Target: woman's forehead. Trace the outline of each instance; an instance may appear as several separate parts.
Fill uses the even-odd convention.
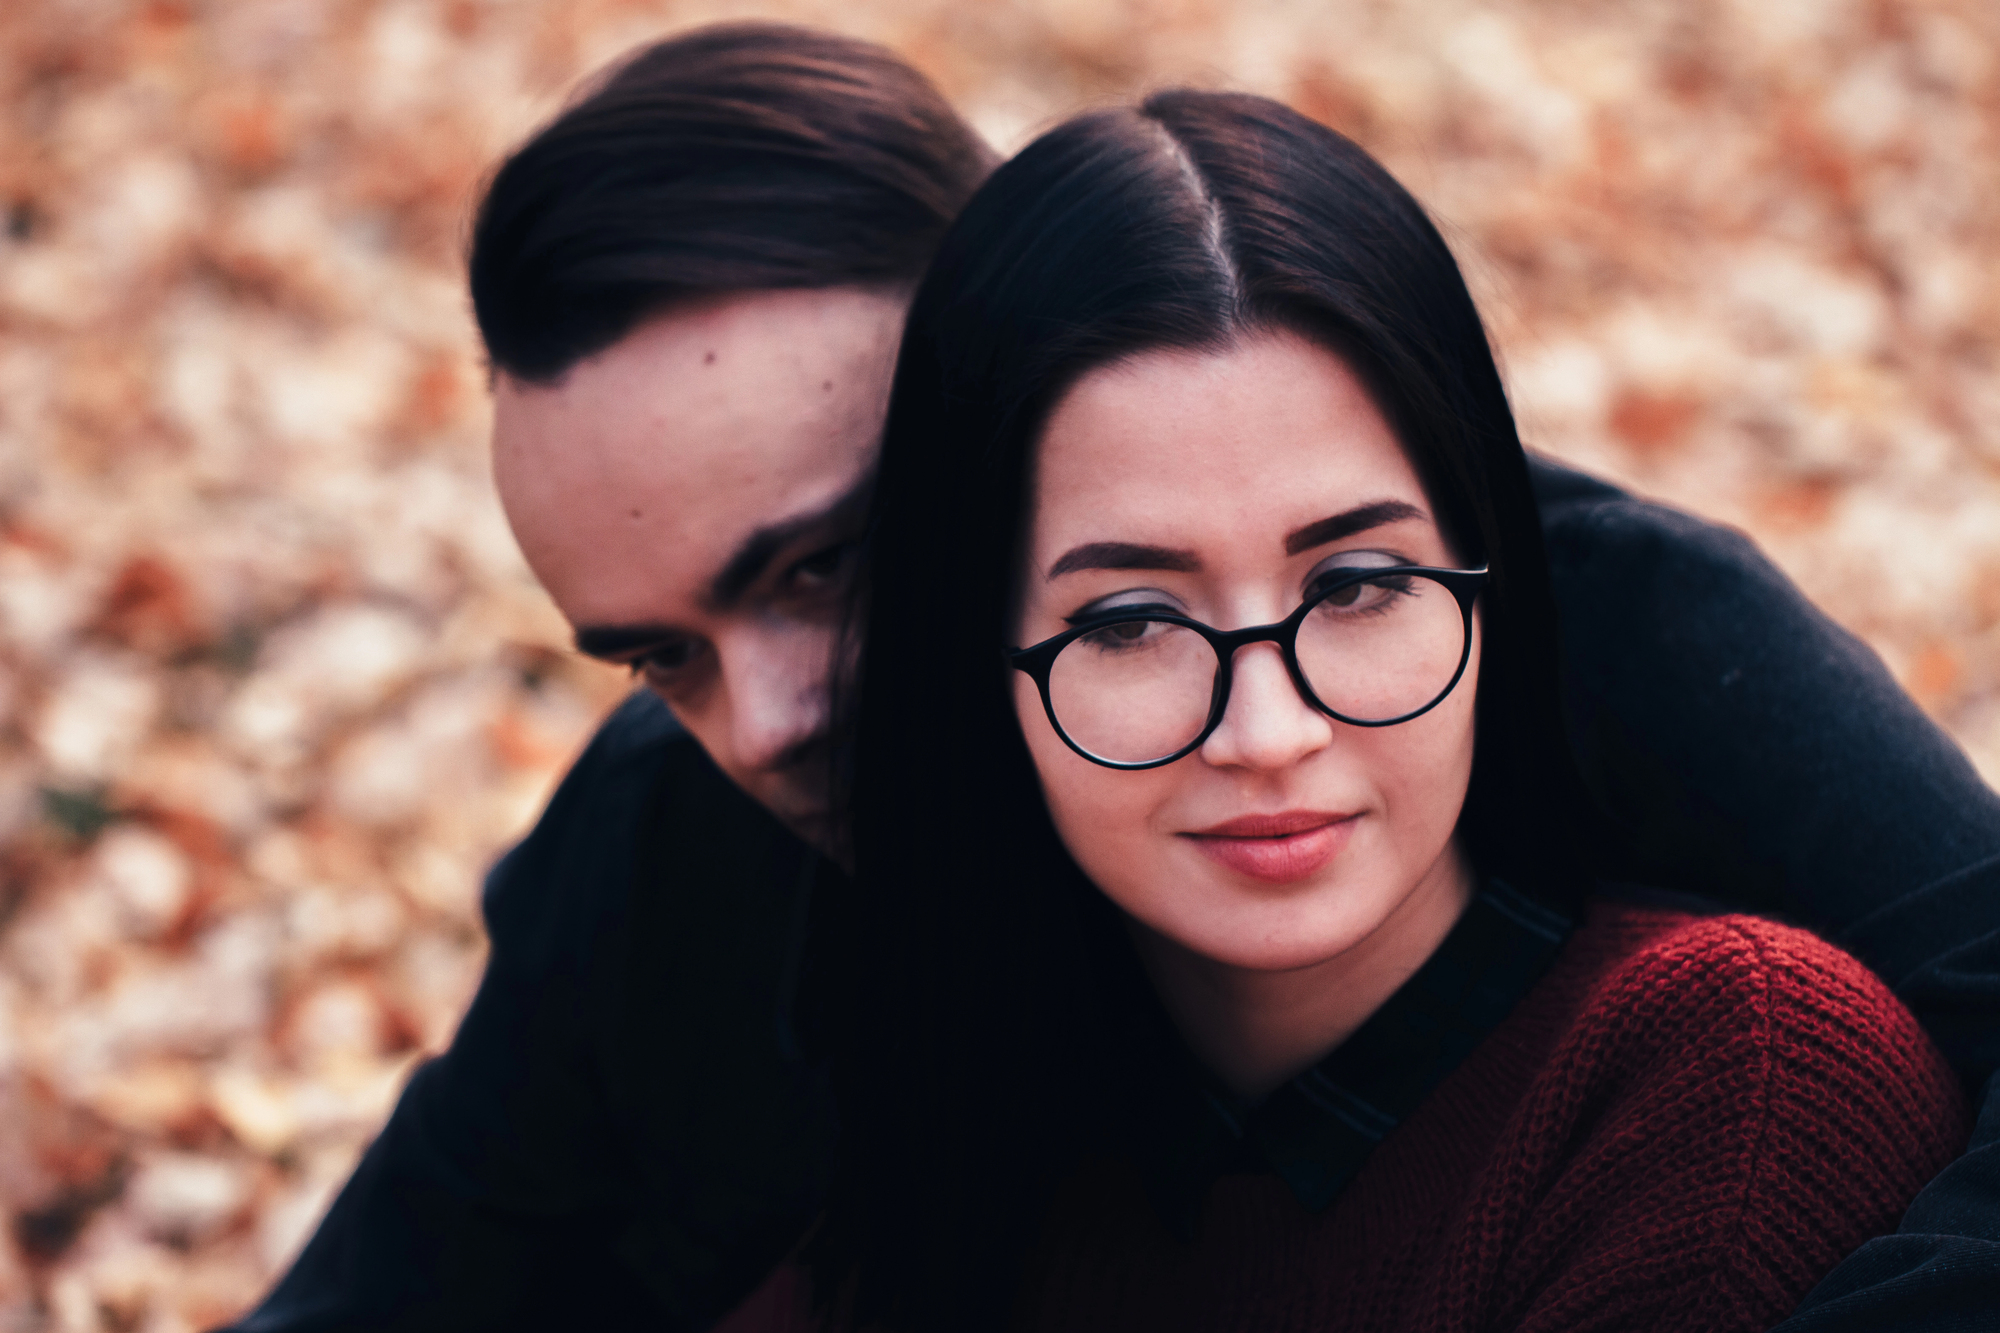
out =
[[[1034,543],[1039,550],[1080,539],[1154,541],[1177,534],[1186,542],[1249,540],[1280,543],[1300,528],[1360,506],[1396,501],[1429,513],[1422,487],[1399,442],[1362,382],[1337,356],[1295,334],[1276,332],[1256,335],[1218,351],[1163,350],[1144,353],[1084,375],[1056,406],[1038,444],[1035,472]]]

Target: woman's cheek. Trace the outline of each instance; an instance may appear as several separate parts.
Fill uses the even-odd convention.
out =
[[[1408,861],[1407,873],[1420,876],[1455,833],[1471,774],[1475,736],[1473,691],[1461,689],[1425,717],[1375,734],[1385,744],[1376,766],[1391,812],[1398,859]]]
[[[1110,769],[1082,759],[1056,735],[1048,721],[1032,682],[1025,691],[1016,688],[1016,709],[1051,819],[1062,842],[1087,877],[1116,902],[1132,911],[1130,897],[1135,887],[1162,881],[1163,848],[1154,846],[1148,817],[1160,800],[1159,788],[1174,777],[1173,768],[1132,772]]]
[[[1074,789],[1080,776],[1073,771],[1073,765],[1096,768],[1079,758],[1057,735],[1048,719],[1037,688],[1025,673],[1016,672],[1014,676],[1014,708],[1051,818],[1073,857],[1083,864],[1085,857],[1071,841],[1071,827],[1086,822],[1075,819],[1078,794]]]
[[[1025,673],[1014,672],[1013,699],[1017,721],[1033,762],[1045,801],[1060,830],[1062,826],[1062,808],[1065,803],[1065,784],[1069,762],[1082,762],[1056,733],[1048,718],[1037,687]]]

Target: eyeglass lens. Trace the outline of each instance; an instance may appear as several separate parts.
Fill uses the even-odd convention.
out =
[[[1435,702],[1451,684],[1465,648],[1465,617],[1458,601],[1445,586],[1420,575],[1398,574],[1344,587],[1313,606],[1299,627],[1295,648],[1300,671],[1323,706],[1352,722],[1385,722],[1416,712]],[[1055,658],[1049,674],[1049,707],[1072,742],[1096,757],[1118,763],[1145,763],[1170,756],[1195,741],[1208,721],[1219,665],[1215,650],[1199,632],[1169,622],[1138,618],[1099,627],[1067,644]]]

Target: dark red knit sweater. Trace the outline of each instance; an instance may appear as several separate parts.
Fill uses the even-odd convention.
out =
[[[1912,1017],[1860,963],[1805,932],[1744,916],[1705,918],[1600,903],[1515,1011],[1374,1152],[1348,1189],[1323,1214],[1308,1213],[1275,1176],[1224,1176],[1211,1191],[1195,1244],[1178,1243],[1157,1220],[1132,1169],[1111,1164],[1071,1179],[1057,1202],[1022,1284],[1019,1328],[1055,1331],[1443,1331],[1754,1330],[1779,1322],[1837,1261],[1868,1237],[1892,1229],[1919,1188],[1962,1148],[1968,1129],[1961,1090]],[[810,1329],[799,1273],[784,1268],[722,1327],[730,1333]]]

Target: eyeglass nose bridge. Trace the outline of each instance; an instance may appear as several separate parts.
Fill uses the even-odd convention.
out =
[[[1217,669],[1212,689],[1209,715],[1199,736],[1182,751],[1183,756],[1198,749],[1208,741],[1224,720],[1233,688],[1234,664],[1239,649],[1261,642],[1276,643],[1292,686],[1305,704],[1316,712],[1339,721],[1346,721],[1319,699],[1304,676],[1297,654],[1297,635],[1305,617],[1316,603],[1308,600],[1283,620],[1269,624],[1224,631],[1197,624],[1198,629],[1208,641],[1217,658]]]

